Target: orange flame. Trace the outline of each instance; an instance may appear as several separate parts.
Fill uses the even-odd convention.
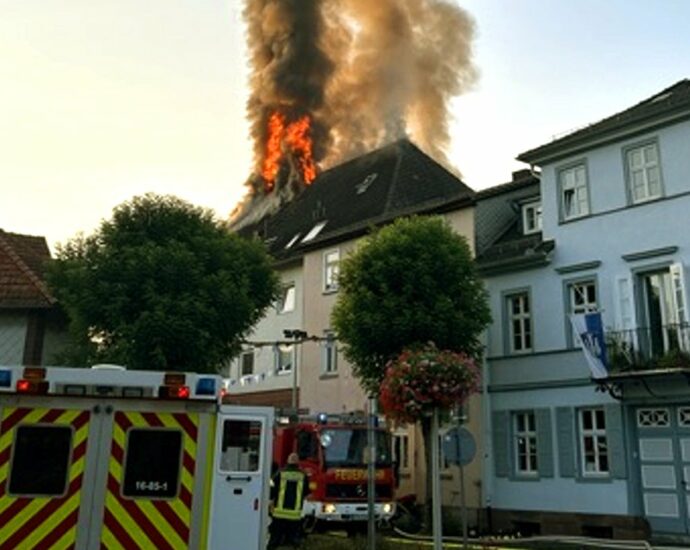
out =
[[[316,165],[313,158],[313,143],[310,135],[311,121],[310,117],[306,115],[293,122],[286,124],[285,115],[275,111],[270,117],[268,123],[268,136],[262,170],[262,175],[265,182],[265,188],[268,193],[274,188],[280,165],[285,153],[284,148],[295,154],[304,182],[309,185],[316,177]]]

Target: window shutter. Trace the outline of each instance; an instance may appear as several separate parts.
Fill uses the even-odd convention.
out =
[[[633,349],[637,349],[637,338],[634,287],[632,279],[630,275],[617,277],[615,282],[616,310],[616,330],[624,332],[620,336],[622,340],[633,347]]]
[[[683,351],[688,351],[690,348],[687,325],[688,321],[686,292],[685,291],[685,275],[682,263],[674,263],[669,268],[671,278],[674,313],[674,317],[673,321],[678,324],[678,338],[680,346]]]
[[[507,411],[493,411],[492,416],[493,448],[495,475],[498,477],[508,477],[511,471],[509,457],[509,421],[510,417]]]
[[[537,437],[538,472],[541,477],[554,477],[554,472],[551,410],[549,408],[535,409]]]
[[[559,472],[561,477],[571,478],[575,476],[576,470],[575,466],[576,462],[576,448],[574,444],[575,435],[574,428],[574,409],[571,407],[556,407],[557,432],[559,467]]]
[[[627,478],[627,454],[625,451],[625,442],[623,424],[622,407],[618,404],[611,404],[605,406],[606,428],[606,432],[609,454],[609,465],[611,478],[619,479],[623,479]]]
[[[635,326],[634,295],[633,294],[632,281],[630,276],[620,276],[616,278],[615,296],[616,294],[616,329],[622,331],[633,330]]]

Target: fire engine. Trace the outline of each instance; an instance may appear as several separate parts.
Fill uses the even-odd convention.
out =
[[[279,413],[276,423],[273,448],[274,469],[283,467],[290,452],[296,452],[300,459],[300,468],[307,474],[311,491],[305,502],[303,516],[329,522],[362,522],[368,519],[367,488],[367,435],[366,416],[353,414],[335,415],[320,414],[316,416],[296,418],[281,418]],[[395,512],[394,492],[395,484],[394,470],[391,453],[391,434],[383,427],[377,427],[376,432],[377,449],[375,483],[375,515],[377,519],[390,520]]]
[[[0,367],[0,550],[73,548],[78,550],[117,549],[165,549],[254,550],[265,548],[274,414],[272,408],[231,406],[221,403],[221,377],[211,375],[133,371],[106,365],[89,369],[53,367]]]

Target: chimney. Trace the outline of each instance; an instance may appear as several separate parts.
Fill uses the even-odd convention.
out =
[[[534,177],[531,170],[528,168],[524,169],[522,169],[515,171],[512,172],[512,181],[519,181],[525,179]]]

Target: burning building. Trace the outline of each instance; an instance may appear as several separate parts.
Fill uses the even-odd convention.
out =
[[[471,62],[471,45],[474,33],[473,20],[451,0],[247,0],[244,10],[251,64],[250,93],[248,111],[254,145],[254,172],[247,182],[248,195],[232,216],[236,228],[255,223],[287,202],[315,180],[320,171],[407,136],[438,161],[447,164],[444,151],[448,143],[448,101],[474,83],[477,74]]]

